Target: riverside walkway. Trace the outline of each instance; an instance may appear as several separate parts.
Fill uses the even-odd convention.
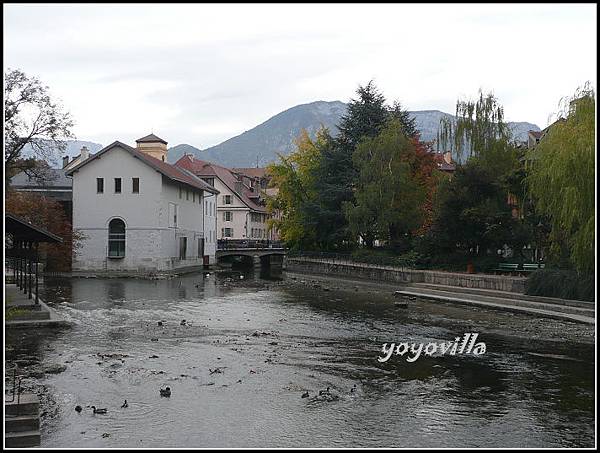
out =
[[[525,295],[525,277],[418,270],[392,266],[361,263],[343,259],[330,259],[326,257],[288,257],[287,262],[287,270],[316,275],[385,282],[399,285],[399,289],[395,293],[398,298],[420,298],[514,312],[540,317],[552,318],[587,324],[595,324],[595,302],[590,302]]]

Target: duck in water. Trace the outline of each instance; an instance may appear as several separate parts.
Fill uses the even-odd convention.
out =
[[[105,408],[96,408],[95,406],[91,406],[92,409],[94,414],[105,414],[107,413],[107,409]]]
[[[307,391],[303,393],[301,397],[304,398],[310,397],[309,396],[309,392]]]
[[[120,407],[123,408],[127,408],[128,406],[127,400],[124,400],[124,402],[122,406]]]
[[[326,388],[328,389],[324,390],[319,391],[319,396],[329,395],[330,393],[330,387],[328,387]]]
[[[75,408],[75,411],[79,413],[81,413],[82,409],[83,408],[79,405],[78,404]]]
[[[165,389],[160,389],[160,396],[163,397],[170,397],[171,395],[171,391],[170,387],[166,387]]]

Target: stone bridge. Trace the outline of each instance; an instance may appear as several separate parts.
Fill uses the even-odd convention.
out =
[[[220,264],[224,264],[227,260],[228,257],[239,257],[249,265],[253,265],[255,267],[272,266],[282,266],[285,260],[286,250],[282,247],[272,247],[231,246],[224,248],[218,248],[216,254],[217,262]]]

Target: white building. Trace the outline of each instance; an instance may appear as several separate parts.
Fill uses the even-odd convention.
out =
[[[167,142],[152,134],[137,141],[137,149],[117,141],[65,172],[73,178],[73,229],[84,235],[81,247],[74,252],[73,271],[130,271],[143,273],[169,270],[216,263],[216,198],[218,191],[188,171],[166,163]]]
[[[265,197],[266,185],[259,174],[254,175],[247,169],[231,169],[198,159],[192,155],[186,154],[179,159],[174,165],[187,170],[193,173],[219,191],[217,206],[217,239],[232,239],[277,240],[278,236],[269,226],[268,221],[270,217],[265,205]]]

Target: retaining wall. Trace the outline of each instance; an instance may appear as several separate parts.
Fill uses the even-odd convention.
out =
[[[348,262],[339,262],[302,258],[293,258],[287,257],[286,262],[286,270],[315,274],[337,275],[347,278],[355,278],[378,281],[395,282],[402,284],[419,283],[437,284],[451,286],[494,290],[518,293],[524,293],[526,278],[522,277],[492,275],[486,274],[469,274],[422,270],[417,270]]]

